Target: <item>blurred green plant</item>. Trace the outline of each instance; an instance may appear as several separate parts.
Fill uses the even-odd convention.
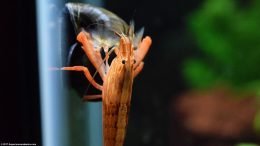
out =
[[[249,91],[255,93],[259,102],[260,92],[260,10],[260,0],[255,0],[243,1],[247,3],[241,3],[241,0],[206,0],[203,4],[201,8],[194,13],[189,18],[189,27],[193,33],[197,44],[202,54],[200,58],[195,58],[187,60],[184,64],[183,72],[186,79],[192,88],[197,88],[202,89],[214,87],[220,83],[224,83],[229,86],[240,91]],[[255,119],[254,125],[257,131],[260,132],[260,110]]]
[[[245,143],[241,143],[239,144],[235,145],[237,146],[260,146],[257,144]]]
[[[190,17],[189,22],[191,30],[195,36],[198,46],[204,55],[199,59],[191,59],[184,63],[184,74],[191,86],[197,88],[205,88],[213,86],[221,81],[229,84],[234,87],[240,87],[243,89],[254,90],[254,92],[259,92],[260,86],[260,18],[260,0],[248,1],[246,6],[238,3],[238,0],[206,0],[202,7]]]

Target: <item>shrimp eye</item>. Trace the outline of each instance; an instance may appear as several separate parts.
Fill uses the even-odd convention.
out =
[[[124,60],[122,60],[122,64],[125,64],[127,62]]]
[[[136,62],[136,60],[134,60],[134,65]]]

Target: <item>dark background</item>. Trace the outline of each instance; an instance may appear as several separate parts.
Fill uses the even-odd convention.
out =
[[[37,53],[36,21],[35,0],[28,0],[26,1],[5,1],[1,2],[1,21],[0,25],[1,35],[1,47],[0,60],[1,64],[0,75],[1,86],[0,91],[1,91],[0,102],[0,143],[36,143],[37,145],[41,143],[40,113],[39,94],[38,66]]]

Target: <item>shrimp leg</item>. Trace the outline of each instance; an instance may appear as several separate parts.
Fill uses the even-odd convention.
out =
[[[151,45],[152,41],[150,37],[148,36],[146,36],[139,45],[137,49],[137,50],[134,51],[134,55],[136,62],[134,66],[134,69],[136,69],[142,61],[147,53]]]
[[[87,67],[83,66],[73,66],[71,67],[62,67],[61,70],[65,70],[76,71],[80,71],[84,72],[85,77],[86,77],[91,84],[96,88],[101,91],[103,90],[103,86],[102,86],[95,81],[91,75]]]
[[[94,49],[93,43],[91,37],[89,33],[84,31],[82,31],[77,35],[77,39],[83,46],[82,48],[85,53],[90,61],[94,66],[97,70],[99,74],[103,81],[104,81],[105,75],[105,66],[102,58],[100,52]]]
[[[143,68],[144,64],[143,60],[142,62],[140,62],[138,66],[134,69],[134,78],[140,73]]]

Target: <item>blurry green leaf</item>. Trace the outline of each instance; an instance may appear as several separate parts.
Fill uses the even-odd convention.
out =
[[[259,92],[260,84],[254,84],[260,80],[260,70],[259,66],[260,60],[260,21],[259,16],[260,2],[256,0],[251,2],[245,7],[238,4],[238,1],[234,0],[206,0],[202,7],[190,16],[189,20],[189,25],[196,39],[198,47],[206,57],[202,58],[205,60],[193,60],[194,64],[190,59],[184,66],[184,73],[188,82],[195,88],[199,88],[207,86],[213,86],[219,80],[224,81],[232,85],[236,88],[243,88],[252,91]]]
[[[232,47],[229,40],[228,36],[226,34],[230,28],[230,21],[232,21],[229,15],[234,13],[233,12],[233,6],[234,8],[232,1],[228,0],[208,0],[205,4],[203,8],[196,13],[191,17],[190,25],[196,37],[199,47],[212,58],[222,62],[223,63],[228,61],[231,59],[230,56],[232,52]]]
[[[241,143],[239,144],[235,145],[237,146],[260,146],[258,144],[246,143]]]
[[[204,88],[209,86],[212,85],[216,78],[216,76],[212,70],[205,64],[199,61],[194,60],[190,60],[192,61],[187,62],[184,69],[184,73],[187,78],[187,80],[189,80],[191,85],[194,86],[196,86],[200,88]]]
[[[254,127],[257,133],[260,134],[260,111],[258,111],[255,117],[254,122]]]
[[[244,89],[239,89],[241,90],[245,90],[252,93],[255,93],[256,97],[256,98],[258,101],[259,103],[260,101],[260,99],[257,98],[260,98],[260,80],[254,80],[256,81],[252,81],[245,85]]]

